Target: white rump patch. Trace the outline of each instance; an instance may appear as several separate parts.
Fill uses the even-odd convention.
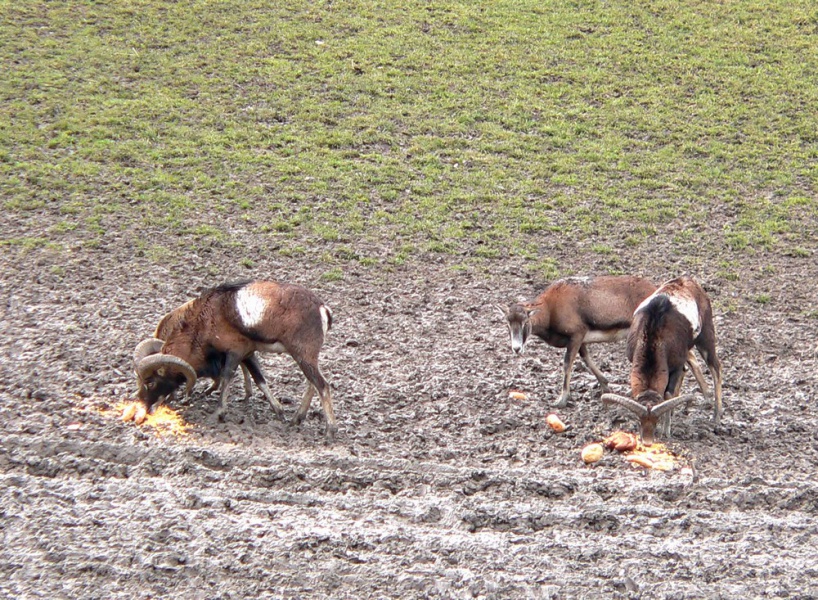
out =
[[[330,318],[332,313],[330,309],[326,306],[322,304],[319,309],[322,321],[323,334],[326,335],[329,328]]]
[[[244,326],[248,328],[252,328],[260,324],[263,318],[267,303],[264,297],[258,294],[248,287],[244,287],[237,292],[235,298],[237,310]]]

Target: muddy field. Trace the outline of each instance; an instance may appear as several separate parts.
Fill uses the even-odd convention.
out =
[[[447,259],[431,257],[393,270],[349,266],[342,281],[325,281],[302,260],[286,259],[265,248],[266,241],[237,233],[246,247],[256,245],[259,259],[251,270],[236,265],[228,244],[204,254],[180,248],[167,267],[144,267],[125,241],[110,238],[94,250],[79,244],[72,250],[5,248],[0,264],[0,416],[4,428],[0,456],[0,596],[12,598],[605,598],[806,598],[818,596],[818,452],[816,266],[813,259],[772,255],[746,262],[738,280],[721,280],[709,266],[691,272],[705,283],[715,303],[725,386],[723,427],[714,434],[710,424],[712,403],[705,399],[675,418],[671,447],[693,465],[693,472],[646,472],[611,454],[590,468],[578,458],[581,447],[615,429],[636,427],[622,411],[602,409],[594,377],[578,362],[572,380],[573,400],[560,414],[572,429],[554,436],[543,420],[559,391],[561,351],[532,342],[523,358],[512,358],[503,324],[493,305],[533,294],[544,282],[531,279],[523,265],[495,259],[464,270],[448,269]],[[163,435],[119,421],[114,407],[133,391],[130,352],[163,314],[209,285],[245,276],[268,276],[309,285],[334,309],[335,323],[322,356],[323,370],[332,383],[340,431],[335,446],[324,445],[318,403],[300,431],[276,422],[260,393],[246,403],[236,382],[227,421],[215,427],[205,422],[218,403],[199,386],[191,404],[174,406],[192,429],[186,436]],[[273,391],[283,397],[300,398],[304,381],[288,357],[262,359]],[[592,347],[593,354],[617,391],[627,393],[627,366],[622,345]],[[660,252],[643,268],[627,257],[623,265],[660,281],[685,265]],[[603,273],[607,265],[584,260],[581,249],[565,245],[556,258],[576,272]],[[508,398],[511,388],[529,392],[528,402]],[[4,228],[31,231],[35,224],[5,222]]]

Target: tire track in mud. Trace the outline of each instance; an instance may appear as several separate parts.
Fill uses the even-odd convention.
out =
[[[16,595],[54,569],[81,573],[103,597],[131,597],[136,581],[150,594],[183,593],[190,597],[218,597],[220,593],[237,593],[299,597],[308,592],[326,596],[352,587],[363,595],[458,597],[464,595],[550,597],[595,589],[614,594],[626,592],[624,574],[657,597],[696,597],[708,589],[747,594],[749,587],[719,588],[719,581],[762,580],[777,590],[817,570],[818,483],[768,481],[762,478],[681,480],[680,476],[615,469],[515,468],[475,468],[394,458],[340,456],[337,451],[294,451],[283,453],[256,453],[223,445],[133,445],[12,435],[4,439],[0,460],[0,503],[3,513],[0,589]],[[78,580],[69,580],[65,589],[51,589],[55,596],[84,597]],[[241,571],[240,583],[230,575]],[[318,570],[313,562],[327,562]]]
[[[626,483],[616,480],[613,471],[586,468],[566,477],[565,467],[499,468],[462,466],[397,458],[357,457],[346,452],[340,456],[337,448],[322,452],[302,450],[263,455],[222,445],[200,446],[167,442],[164,446],[156,447],[56,438],[11,435],[4,438],[0,454],[0,465],[6,473],[24,472],[37,477],[78,476],[165,477],[192,476],[203,473],[249,488],[314,490],[330,493],[343,493],[351,490],[382,489],[394,494],[407,493],[417,487],[456,491],[466,497],[491,492],[491,496],[518,497],[539,497],[552,500],[567,500],[587,487],[604,500],[621,498],[627,493],[639,499],[651,497],[667,503],[694,502],[717,509],[765,508],[802,511],[818,514],[818,483],[809,481],[795,482],[768,480],[759,476],[746,476],[736,481],[710,477],[696,482],[689,476],[632,470],[626,471],[631,480]]]

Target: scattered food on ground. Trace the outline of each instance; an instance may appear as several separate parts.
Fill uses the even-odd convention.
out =
[[[546,423],[557,433],[561,433],[566,431],[567,427],[558,415],[552,413],[547,415],[546,419]]]
[[[597,462],[603,458],[604,454],[604,448],[602,444],[598,443],[592,443],[582,447],[581,456],[583,461],[588,464]]]

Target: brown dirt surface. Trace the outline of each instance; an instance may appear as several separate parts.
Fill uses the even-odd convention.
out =
[[[747,257],[736,280],[722,280],[705,260],[691,273],[703,282],[714,302],[724,378],[725,412],[720,430],[713,432],[709,398],[674,416],[672,439],[662,441],[694,467],[689,471],[647,471],[611,453],[592,466],[581,463],[580,449],[618,429],[635,430],[627,413],[601,407],[595,378],[578,361],[572,379],[572,401],[559,413],[570,429],[557,435],[544,422],[559,392],[562,352],[533,341],[521,358],[512,357],[504,325],[493,304],[533,295],[545,282],[532,280],[522,262],[491,260],[452,270],[452,259],[431,255],[400,267],[350,265],[338,281],[322,280],[306,259],[278,256],[261,237],[237,232],[245,254],[258,256],[251,270],[238,265],[229,242],[191,250],[182,243],[166,264],[150,264],[123,239],[107,238],[96,248],[5,248],[0,263],[0,415],[4,431],[0,451],[0,596],[12,598],[581,598],[808,598],[818,596],[818,448],[816,266],[813,260],[772,254]],[[206,423],[219,401],[199,385],[190,403],[171,406],[190,427],[178,436],[120,421],[121,404],[134,390],[130,352],[166,312],[211,285],[243,277],[272,278],[305,284],[333,308],[335,323],[322,354],[322,367],[333,387],[340,434],[332,447],[322,443],[323,422],[317,402],[300,430],[276,421],[260,393],[245,402],[239,376],[225,423]],[[304,380],[288,357],[266,356],[262,360],[271,388],[281,397],[300,398]],[[622,344],[590,348],[615,391],[627,394],[628,366]],[[634,249],[624,263],[658,281],[677,274],[671,247],[656,246],[654,258],[641,262]],[[578,273],[595,274],[605,269],[566,243],[554,259]],[[509,397],[509,390],[525,391],[527,401]],[[770,301],[751,301],[761,291]],[[297,406],[284,404],[289,418]]]

